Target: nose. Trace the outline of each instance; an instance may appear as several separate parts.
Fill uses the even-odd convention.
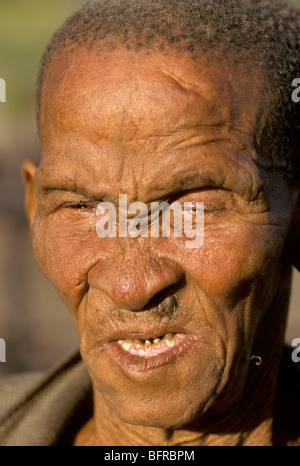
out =
[[[135,311],[142,309],[155,295],[169,286],[177,284],[183,278],[183,271],[179,265],[167,259],[148,256],[141,254],[140,256],[120,258],[115,257],[98,262],[90,271],[88,279],[89,285],[104,293],[120,308]]]

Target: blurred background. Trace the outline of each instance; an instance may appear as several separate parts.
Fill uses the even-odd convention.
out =
[[[68,16],[86,2],[84,0],[0,0],[0,77],[6,81],[6,103],[0,103],[0,302],[0,337],[6,341],[6,363],[0,363],[0,375],[36,370],[47,369],[78,343],[73,324],[66,308],[60,301],[51,285],[40,273],[35,263],[23,207],[24,192],[21,177],[22,162],[27,158],[39,159],[39,144],[35,118],[35,93],[36,79],[42,54],[52,34]],[[295,270],[286,339],[287,343],[300,336],[300,274]],[[300,0],[294,2],[300,8]]]

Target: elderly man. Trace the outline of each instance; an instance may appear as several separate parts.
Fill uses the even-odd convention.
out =
[[[284,334],[288,306],[292,265],[299,266],[299,107],[292,99],[292,81],[300,75],[300,11],[283,0],[205,0],[102,0],[90,2],[66,22],[50,42],[43,61],[39,80],[38,111],[42,157],[38,167],[33,161],[25,161],[26,206],[36,259],[43,274],[52,282],[71,313],[79,335],[81,356],[72,356],[48,376],[31,376],[4,383],[1,391],[2,414],[1,443],[5,445],[295,445],[300,444],[299,398],[297,368],[284,348]],[[120,212],[119,197],[126,194],[128,203],[139,202],[150,208],[153,202],[204,203],[204,238],[199,247],[187,248],[185,238],[178,235],[123,235],[101,236],[96,231],[98,205],[106,201]]]

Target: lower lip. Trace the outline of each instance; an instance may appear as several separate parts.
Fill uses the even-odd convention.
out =
[[[115,341],[104,345],[105,350],[111,358],[117,362],[120,366],[126,370],[137,372],[153,371],[167,364],[173,363],[186,354],[192,347],[195,341],[193,337],[187,334],[184,338],[176,339],[174,347],[168,347],[166,344],[162,343],[160,348],[156,348],[152,347],[149,352],[145,352],[143,347],[139,350],[132,347],[131,352],[124,350],[119,343]]]

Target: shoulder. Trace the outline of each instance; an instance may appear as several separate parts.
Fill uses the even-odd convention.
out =
[[[91,382],[85,366],[78,351],[68,356],[50,371],[42,373],[32,373],[17,375],[2,379],[0,385],[0,446],[44,446],[58,444],[61,438],[65,436],[72,422],[85,404],[91,405]]]

